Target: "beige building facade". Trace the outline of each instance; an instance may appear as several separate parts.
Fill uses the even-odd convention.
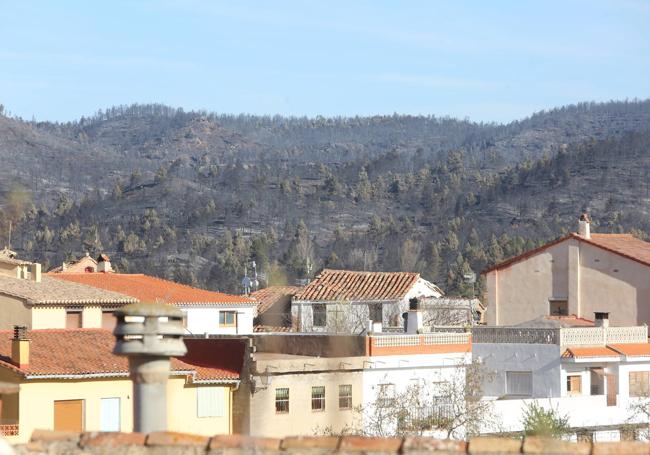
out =
[[[628,234],[591,234],[587,221],[581,221],[580,233],[573,233],[497,265],[485,272],[487,287],[487,302],[486,321],[488,325],[514,325],[546,315],[570,315],[590,319],[598,312],[608,313],[612,325],[634,325],[650,323],[650,243],[635,238]]]
[[[70,431],[114,431],[131,432],[133,428],[133,384],[129,376],[126,358],[113,354],[114,337],[109,331],[97,329],[63,330],[26,331],[23,337],[14,332],[14,338],[7,332],[0,332],[0,382],[20,385],[18,393],[2,396],[2,415],[0,419],[0,434],[15,443],[27,442],[35,429]],[[172,359],[172,370],[167,385],[167,400],[168,430],[205,435],[229,434],[233,431],[232,396],[239,383],[239,373],[231,368],[223,368],[216,364],[207,367],[205,361],[199,366],[177,359]],[[195,344],[188,347],[191,355],[208,356],[201,346]]]

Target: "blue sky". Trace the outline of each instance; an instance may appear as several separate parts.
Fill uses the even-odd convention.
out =
[[[344,116],[400,113],[447,115],[481,121],[504,122],[524,117],[539,110],[581,101],[650,97],[650,0],[565,1],[336,1],[124,1],[0,1],[0,102],[15,115],[42,120],[71,120],[112,105],[151,102],[226,113]]]

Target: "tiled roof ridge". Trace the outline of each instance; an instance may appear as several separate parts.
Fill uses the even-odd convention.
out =
[[[99,328],[79,328],[75,329],[40,329],[27,331],[27,339],[31,340],[30,349],[30,363],[21,367],[11,360],[11,331],[0,331],[0,365],[26,377],[36,378],[45,376],[66,378],[96,376],[128,376],[129,371],[127,358],[113,353],[115,340],[110,330]],[[229,380],[239,380],[242,367],[232,364],[228,359],[239,354],[235,351],[225,352],[223,356],[217,357],[214,362],[197,362],[195,358],[203,353],[205,348],[195,345],[186,356],[172,358],[172,372],[190,372],[193,379],[204,382]]]
[[[364,300],[387,301],[403,298],[411,288],[420,278],[420,274],[416,272],[387,272],[346,270],[325,268],[312,281],[293,297],[294,301],[327,301],[352,300]]]
[[[20,453],[45,453],[96,454],[114,452],[122,453],[126,449],[132,454],[161,452],[205,454],[212,453],[250,453],[327,454],[331,453],[348,454],[374,453],[395,454],[444,453],[451,455],[501,453],[505,454],[552,453],[557,455],[580,454],[588,455],[599,454],[648,453],[650,443],[643,441],[594,442],[583,440],[576,442],[532,436],[518,437],[478,436],[465,441],[416,436],[396,437],[331,436],[297,436],[280,438],[244,436],[239,434],[207,436],[173,432],[134,433],[106,432],[75,432],[35,430],[28,444],[16,446]]]
[[[43,281],[37,282],[28,279],[5,276],[0,276],[0,294],[8,295],[17,298],[26,300],[29,304],[36,305],[54,305],[115,304],[134,303],[138,300],[131,296],[115,291],[98,288],[82,283],[64,280],[55,281],[59,287],[58,281],[63,281],[68,288],[62,290],[71,294],[77,293],[81,290],[89,293],[86,297],[60,298],[37,296],[40,293],[44,295],[52,295],[52,290],[29,288],[32,286],[43,286],[47,285]],[[47,280],[54,279],[45,273],[43,277]],[[21,289],[11,289],[16,286],[23,288]],[[5,286],[1,283],[8,285],[9,289]]]
[[[167,298],[156,297],[152,298],[145,298],[141,295],[137,298],[145,303],[157,298],[169,304],[181,305],[216,304],[255,305],[256,301],[250,297],[199,288],[154,276],[145,274],[133,274],[111,273],[93,272],[91,273],[55,273],[51,275],[57,279],[64,281],[81,284],[98,289],[114,290],[126,294],[137,295],[138,292],[133,293],[135,288],[143,290],[145,294],[152,294],[151,289],[156,289],[156,285],[167,293]],[[186,300],[175,296],[179,294],[186,296],[201,295],[200,299],[191,297]],[[150,283],[138,281],[144,279]],[[106,281],[97,281],[98,278]]]

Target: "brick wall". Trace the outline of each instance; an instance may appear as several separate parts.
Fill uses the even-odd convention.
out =
[[[238,435],[208,437],[186,434],[164,432],[147,434],[131,433],[79,433],[44,431],[36,430],[28,444],[13,447],[17,454],[46,454],[50,455],[77,454],[149,454],[218,454],[229,455],[253,453],[258,454],[294,455],[335,453],[340,454],[404,454],[435,453],[451,455],[469,454],[474,455],[499,455],[523,453],[528,454],[583,455],[650,454],[650,444],[630,441],[603,443],[580,442],[576,443],[530,437],[524,439],[512,438],[483,437],[473,438],[469,442],[412,437],[402,438],[370,438],[354,436],[338,437],[300,437],[279,439],[267,438],[254,438]]]

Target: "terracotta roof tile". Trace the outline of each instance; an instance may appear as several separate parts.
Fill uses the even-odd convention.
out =
[[[609,347],[622,354],[628,356],[632,357],[639,356],[650,356],[650,343],[631,343],[629,344],[617,344],[609,345]]]
[[[64,280],[83,284],[97,288],[118,292],[134,297],[142,302],[160,302],[172,304],[195,305],[229,305],[233,304],[254,305],[254,300],[247,297],[228,294],[200,289],[166,280],[142,274],[100,273],[61,273],[48,275],[59,280]]]
[[[575,347],[567,348],[565,352],[562,355],[563,358],[580,358],[603,357],[618,357],[621,355],[612,349],[604,346],[597,347]]]
[[[298,286],[270,286],[252,293],[250,296],[258,302],[258,308],[257,306],[258,315],[262,314],[271,308],[282,299],[288,298],[290,303],[291,297],[299,292],[303,288]]]
[[[630,234],[616,234],[592,233],[589,240],[575,233],[571,233],[549,242],[543,245],[501,262],[481,272],[485,274],[495,270],[505,268],[513,264],[520,262],[545,250],[550,247],[569,239],[575,239],[598,247],[617,254],[645,265],[650,266],[650,243],[639,239]]]
[[[10,369],[24,376],[43,376],[47,375],[68,376],[95,375],[128,376],[128,361],[126,357],[113,354],[115,339],[111,331],[100,329],[44,329],[27,331],[27,337],[30,341],[29,365],[20,367],[11,362],[11,331],[0,331],[0,366]],[[187,344],[189,353],[180,359],[172,358],[172,371],[188,371],[195,375],[194,380],[234,380],[239,379],[243,357],[243,346],[237,350],[232,346],[213,343],[209,351],[205,345],[193,343],[192,339]]]
[[[358,300],[398,300],[404,298],[405,296],[420,277],[419,273],[403,272],[371,272],[324,269],[314,280],[294,296],[294,301],[335,301]]]
[[[0,294],[10,295],[27,301],[32,304],[57,304],[61,305],[78,304],[124,304],[137,302],[135,298],[125,293],[120,293],[113,290],[105,290],[82,284],[57,280],[48,275],[43,275],[40,283],[29,279],[22,279],[0,276]]]

